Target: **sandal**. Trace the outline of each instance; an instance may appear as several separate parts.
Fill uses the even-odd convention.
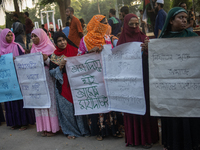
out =
[[[47,132],[45,131],[44,130],[41,134],[42,138],[43,137],[47,136]]]
[[[22,131],[26,130],[28,127],[27,126],[23,126],[18,130]]]
[[[103,139],[103,137],[101,136],[97,136],[97,138],[95,138],[99,141],[102,141]]]
[[[68,139],[75,139],[77,137],[73,136],[67,136]]]
[[[12,126],[11,129],[14,130],[20,128],[22,126],[15,125],[17,126]]]
[[[51,137],[55,135],[55,134],[51,132],[48,132],[46,133],[47,137]]]
[[[149,149],[153,146],[150,144],[146,144],[142,146],[144,149]]]

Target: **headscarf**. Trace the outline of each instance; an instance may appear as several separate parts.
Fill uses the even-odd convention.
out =
[[[13,53],[13,56],[18,56],[19,54],[18,47],[20,48],[23,53],[24,51],[24,50],[19,44],[14,42],[15,38],[15,36],[12,32],[11,30],[6,28],[7,29],[3,29],[0,35],[0,55],[8,54],[9,53]],[[6,38],[6,36],[10,31],[13,35],[13,39],[11,43],[7,43]]]
[[[134,17],[138,19],[137,15],[133,14],[127,14],[124,19],[124,23],[122,32],[118,42],[117,45],[123,44],[124,43],[137,41],[138,42],[144,42],[146,35],[140,31],[139,26],[135,27],[137,28],[129,27],[128,22],[129,24],[130,19]]]
[[[26,42],[26,37],[24,29],[23,24],[19,22],[15,22],[14,24],[13,22],[13,32],[15,35],[15,42],[19,44],[25,49],[26,47],[25,48]]]
[[[55,55],[60,56],[65,55],[67,57],[76,56],[78,52],[78,49],[75,44],[74,44],[67,38],[63,32],[55,32],[53,38],[54,42],[56,45],[56,50],[54,52]],[[64,49],[59,49],[57,45],[57,39],[60,37],[62,37],[67,40],[67,45],[65,49],[63,50]]]
[[[2,31],[2,30],[1,28],[0,31],[0,35]]]
[[[42,52],[44,54],[48,55],[48,56],[52,54],[56,48],[55,48],[53,44],[48,37],[46,33],[43,29],[37,28],[38,29],[34,29],[31,33],[32,35],[33,33],[38,36],[40,40],[38,45],[35,45],[34,42],[31,49],[31,53]]]
[[[86,36],[84,37],[84,41],[88,51],[89,51],[93,48],[95,47],[99,47],[100,49],[101,45],[107,44],[106,43],[104,38],[104,34],[105,35],[108,28],[108,25],[101,23],[99,22],[105,18],[105,16],[101,15],[95,15],[90,21],[87,26],[87,30],[88,32]]]
[[[180,13],[183,12],[187,13],[187,11],[181,7],[175,7],[173,8],[169,11],[165,21],[165,23],[163,27],[160,35],[159,38],[162,38],[165,34],[165,36],[169,36],[166,34],[170,34],[169,30],[168,32],[167,30],[170,25],[170,19]]]

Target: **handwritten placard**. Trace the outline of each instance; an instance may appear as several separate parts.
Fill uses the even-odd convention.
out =
[[[99,54],[93,53],[95,54],[86,54],[81,56],[71,57],[67,58],[66,68],[69,81],[72,93],[75,110],[75,115],[82,115],[99,113],[103,113],[108,112],[108,100],[106,94],[105,87],[103,79],[103,71],[101,62],[100,57],[101,59],[101,55]]]
[[[20,86],[23,96],[24,104],[24,108],[50,108],[51,104],[49,92],[47,83],[46,78],[44,67],[43,57],[41,53],[36,53],[32,54],[29,54],[23,55],[16,57],[15,61],[15,65]]]
[[[22,99],[22,95],[20,89],[16,74],[13,61],[13,55],[12,53],[8,53],[10,54],[2,55],[0,58],[0,92],[0,103],[5,102],[11,101],[18,100]]]
[[[177,38],[155,39],[150,41],[149,46],[149,67],[150,89],[150,105],[151,115],[154,116],[182,117],[200,117],[200,70],[200,37],[193,37],[189,38]]]
[[[105,47],[104,51],[102,53],[102,57],[104,77],[109,104],[108,110],[109,109],[110,110],[129,113],[134,114],[144,115],[146,112],[146,106],[144,94],[143,77],[142,64],[141,43],[139,42],[130,42],[132,43],[128,43],[120,45],[116,47],[111,51],[109,47]]]

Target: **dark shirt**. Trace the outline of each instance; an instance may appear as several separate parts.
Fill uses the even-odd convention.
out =
[[[122,24],[120,19],[119,21],[119,19],[115,17],[118,21],[120,23],[114,24],[113,23],[113,22],[110,18],[108,21],[109,24],[112,28],[112,32],[111,33],[112,35],[117,36],[117,34],[121,32],[121,28]]]
[[[41,28],[46,32],[47,34],[47,30],[45,28]]]
[[[34,26],[30,18],[26,18],[25,24],[25,28],[26,34],[27,34],[31,33]]]
[[[158,32],[160,29],[161,31],[163,27],[166,19],[167,13],[162,9],[160,10],[159,10],[157,15],[156,18],[155,27],[154,32],[156,39],[158,36]]]

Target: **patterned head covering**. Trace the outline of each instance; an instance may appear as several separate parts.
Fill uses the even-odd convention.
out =
[[[55,47],[48,37],[46,33],[43,29],[38,28],[34,30],[33,30],[31,34],[33,34],[33,33],[39,37],[39,41],[40,40],[38,45],[36,45],[33,43],[31,51],[31,53],[42,52],[44,54],[48,55],[48,56],[52,54],[56,48]]]
[[[106,17],[102,15],[95,15],[90,21],[87,26],[87,30],[88,32],[86,36],[84,37],[84,41],[88,51],[89,51],[93,48],[95,47],[99,47],[100,49],[101,45],[107,44],[106,43],[104,37],[108,28],[108,25],[106,24],[101,23],[100,21],[104,19]]]

